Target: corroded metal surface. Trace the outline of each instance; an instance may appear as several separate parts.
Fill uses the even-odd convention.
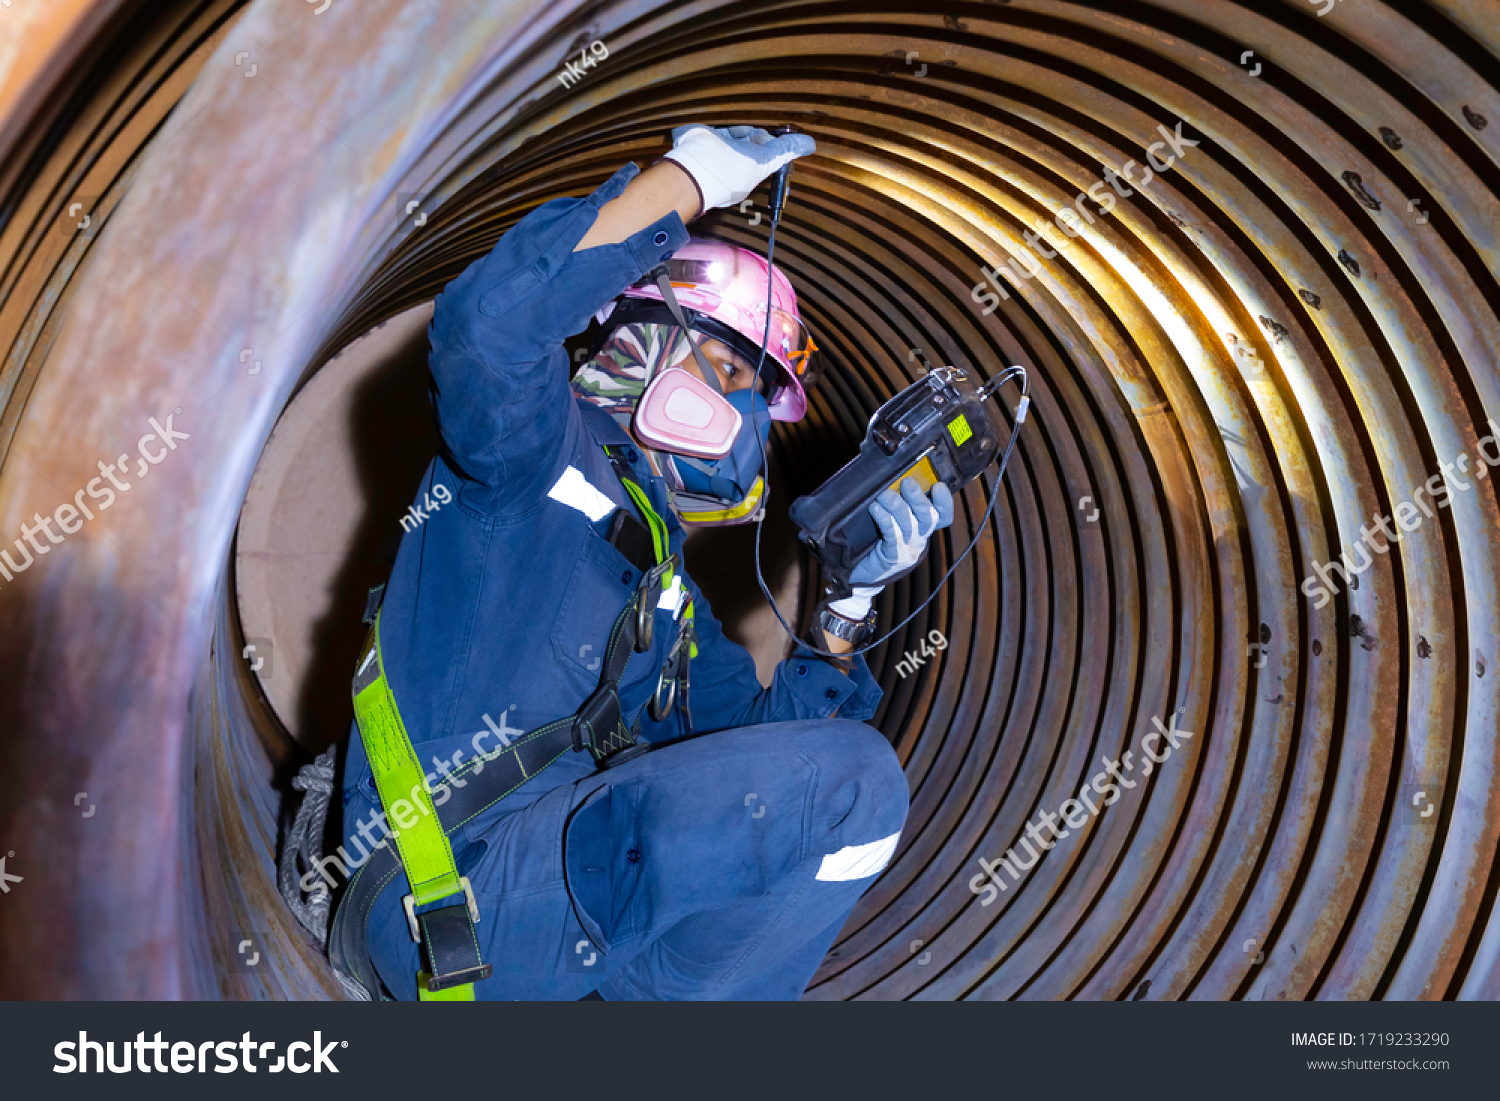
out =
[[[587,191],[628,158],[646,164],[683,121],[793,123],[818,138],[819,154],[798,164],[778,250],[837,366],[777,444],[809,489],[852,450],[873,407],[932,362],[1030,366],[1035,404],[988,530],[943,593],[872,661],[887,692],[879,716],[912,781],[912,814],[896,859],[851,919],[809,993],[812,998],[1500,997],[1500,926],[1493,922],[1500,736],[1494,689],[1500,610],[1500,507],[1478,446],[1500,409],[1500,26],[1491,6],[1447,0],[1413,21],[1383,4],[1161,0],[1107,9],[1043,0],[858,14],[819,4],[570,5],[336,1],[320,15],[300,0],[93,7],[131,45],[106,61],[74,40],[10,101],[0,243],[0,541],[63,501],[169,412],[191,436],[116,503],[0,589],[0,843],[25,881],[0,901],[6,995],[324,997],[335,987],[278,902],[271,873],[285,778],[301,756],[254,690],[231,600],[230,539],[260,447],[297,383],[368,327],[430,297],[533,204]],[[1193,736],[985,906],[968,883],[1036,823],[1167,718]],[[1439,473],[1447,461],[1454,491],[1321,609],[1299,587]],[[966,492],[952,536],[884,599],[888,623],[920,604],[974,531],[992,481]],[[1147,182],[1111,189],[1102,172],[1135,163],[1178,122],[1193,143]],[[765,224],[731,210],[702,223],[722,237],[760,248]],[[597,39],[610,56],[572,89],[556,80],[566,58]],[[970,289],[1007,261],[1006,298],[988,316]],[[933,629],[949,646],[905,677],[896,664]],[[236,951],[247,935],[265,941],[272,966],[249,971]],[[83,198],[95,221],[67,232],[69,206]]]

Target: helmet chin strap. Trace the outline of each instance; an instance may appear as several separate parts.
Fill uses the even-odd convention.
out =
[[[704,381],[715,389],[723,397],[724,391],[716,372],[702,352],[698,344],[693,338],[689,324],[670,284],[667,265],[661,263],[651,272],[673,318],[682,329],[702,372]],[[649,385],[655,373],[655,364],[648,367],[646,382]]]

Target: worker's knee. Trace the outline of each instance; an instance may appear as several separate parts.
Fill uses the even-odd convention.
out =
[[[835,835],[832,840],[844,845],[856,845],[897,834],[904,824],[908,808],[909,785],[893,748],[880,732],[863,723],[850,720],[829,719],[808,730],[801,749],[817,767],[812,812],[813,836]]]

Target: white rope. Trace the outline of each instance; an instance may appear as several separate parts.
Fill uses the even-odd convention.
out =
[[[292,825],[288,831],[278,870],[278,882],[281,895],[300,924],[315,937],[320,945],[326,945],[330,911],[330,894],[326,891],[316,892],[304,900],[299,880],[299,856],[308,869],[316,868],[322,853],[323,836],[334,785],[336,746],[330,748],[312,762],[304,766],[292,781],[292,787],[305,793]]]
[[[304,899],[299,876],[299,860],[308,869],[315,869],[322,856],[322,847],[329,807],[333,796],[337,746],[333,746],[303,768],[291,782],[293,788],[305,793],[286,839],[278,869],[278,885],[282,897],[300,924],[326,949],[330,912],[330,894],[323,890]],[[347,996],[353,1000],[370,1001],[372,996],[362,985],[334,968],[334,973]]]

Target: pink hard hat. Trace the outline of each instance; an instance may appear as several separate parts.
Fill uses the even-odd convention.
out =
[[[692,238],[667,261],[668,278],[675,295],[696,331],[723,340],[755,364],[767,329],[767,264],[764,258],[748,249],[702,238]],[[766,351],[779,367],[769,389],[768,407],[773,420],[799,421],[806,412],[805,385],[814,381],[821,367],[817,348],[799,317],[795,292],[782,270],[771,267],[770,325]],[[663,302],[661,290],[648,278],[625,289],[624,297]]]

